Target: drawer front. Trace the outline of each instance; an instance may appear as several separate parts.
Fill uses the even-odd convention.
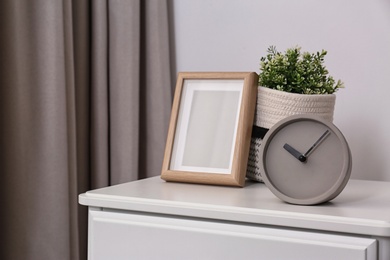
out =
[[[240,224],[215,222],[206,220],[188,219],[183,219],[172,217],[130,214],[126,212],[106,211],[101,211],[90,209],[89,222],[89,259],[97,260],[102,259],[231,259],[313,259],[371,260],[377,259],[377,243],[376,239],[332,234],[325,234],[303,231],[289,230],[267,227],[251,226]]]

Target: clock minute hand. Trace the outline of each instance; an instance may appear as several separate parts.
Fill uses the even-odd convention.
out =
[[[288,144],[287,143],[282,147],[286,150],[297,159],[302,162],[305,162],[306,161],[306,157],[294,148]]]
[[[307,151],[307,152],[302,155],[307,158],[321,142],[329,135],[330,135],[330,131],[328,130],[326,130],[320,137]]]

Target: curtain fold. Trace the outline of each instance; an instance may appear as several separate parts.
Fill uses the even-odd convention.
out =
[[[87,247],[87,208],[78,205],[77,195],[87,190],[160,174],[168,125],[172,93],[169,64],[168,17],[166,1],[157,0],[139,1],[114,0],[96,1],[80,0],[76,1],[28,0],[1,0],[0,5],[0,198],[1,205],[0,222],[1,231],[0,259],[85,259]]]
[[[141,1],[111,1],[107,8],[109,29],[108,27],[108,55],[109,75],[108,84],[118,86],[115,88],[109,88],[109,95],[108,99],[110,104],[109,118],[110,122],[110,170],[119,173],[110,177],[110,183],[118,183],[122,180],[133,180],[138,176],[128,177],[128,172],[138,172],[138,149],[133,149],[141,144],[139,139],[140,135],[139,125],[140,117],[140,89],[145,86],[140,86],[139,74],[141,70],[140,66],[141,54],[140,50],[141,42],[140,36],[141,32]],[[136,42],[130,39],[138,39]]]

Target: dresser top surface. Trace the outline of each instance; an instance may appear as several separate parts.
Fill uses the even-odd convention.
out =
[[[244,188],[191,184],[166,182],[157,177],[117,185],[95,190],[89,191],[79,196],[79,203],[87,206],[172,215],[202,218],[258,224],[342,232],[390,237],[390,182],[350,180],[343,192],[335,199],[324,204],[313,206],[303,206],[287,204],[274,196],[264,184],[247,181]]]

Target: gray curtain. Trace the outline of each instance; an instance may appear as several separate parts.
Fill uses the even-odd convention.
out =
[[[87,247],[87,208],[78,205],[78,195],[87,190],[160,174],[171,104],[171,89],[169,57],[167,2],[160,0],[93,0],[0,0],[0,213],[0,259],[85,259]]]

